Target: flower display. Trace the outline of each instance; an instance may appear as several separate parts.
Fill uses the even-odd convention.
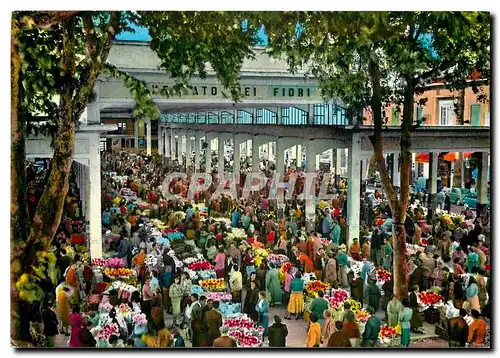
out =
[[[379,342],[382,344],[388,344],[396,335],[396,329],[393,327],[387,325],[383,325],[380,329],[379,334]]]
[[[376,273],[377,281],[383,283],[390,280],[391,276],[391,273],[381,268],[379,268]]]
[[[241,316],[243,317],[228,318],[224,318],[223,321],[223,325],[228,327],[230,329],[246,329],[250,330],[255,328],[255,324],[254,321],[245,315]]]
[[[102,327],[97,334],[97,338],[104,340],[109,340],[109,339],[112,335],[116,335],[119,336],[119,328],[117,324],[116,323],[112,323],[110,324]]]
[[[208,280],[201,280],[199,283],[202,288],[206,291],[217,292],[224,291],[226,288],[226,284],[224,280],[225,279],[210,279]]]
[[[236,340],[239,347],[258,347],[260,346],[262,342],[260,339],[249,332],[241,331],[237,330],[233,330],[228,333],[228,335]]]
[[[325,238],[321,238],[321,241],[324,246],[326,246],[330,245],[331,241],[331,240]]]
[[[181,232],[172,232],[168,234],[167,233],[167,238],[172,241],[175,240],[185,239],[185,235]]]
[[[348,298],[349,294],[347,290],[338,288],[340,289],[331,290],[331,296],[325,296],[329,302],[331,306],[332,307],[336,309],[341,307]]]
[[[234,237],[234,238],[245,239],[247,238],[247,234],[246,234],[245,230],[244,230],[240,228],[232,228],[231,232]]]
[[[140,313],[133,315],[133,319],[132,317],[134,324],[135,324],[139,326],[144,325],[148,324],[147,323],[146,315],[143,313]]]
[[[310,281],[305,287],[308,294],[308,295],[313,296],[315,297],[319,291],[324,291],[330,288],[331,287],[330,285],[317,280],[313,280],[315,281]]]
[[[125,259],[123,258],[110,258],[104,259],[100,258],[96,258],[92,260],[92,266],[97,267],[121,268],[125,267]]]
[[[113,306],[108,302],[104,302],[99,305],[99,312],[110,312],[113,308]]]
[[[191,264],[187,265],[188,269],[196,271],[207,270],[213,270],[215,269],[214,266],[207,261],[198,261],[200,262],[195,262]]]
[[[367,321],[371,315],[364,309],[363,309],[356,311],[356,320],[361,323],[364,324],[366,324]]]
[[[117,268],[109,269],[111,268],[107,268],[103,271],[105,275],[111,278],[118,278],[116,277],[124,278],[128,278],[135,275],[136,273],[134,270],[126,268]]]
[[[422,291],[424,292],[420,292],[419,297],[421,303],[425,306],[432,306],[442,302],[443,300],[443,296],[435,292],[430,292]]]
[[[232,296],[231,293],[225,292],[207,292],[203,294],[207,297],[208,300],[218,301],[221,302],[226,301],[230,301],[232,300]]]
[[[222,316],[225,317],[231,317],[239,315],[241,310],[241,305],[240,303],[226,302],[220,302],[219,310]]]
[[[349,303],[351,307],[350,308],[351,311],[356,314],[362,308],[362,304],[359,302],[355,300],[351,297],[350,297],[345,301]]]
[[[285,255],[281,254],[269,254],[267,258],[268,262],[274,264],[276,267],[280,267],[286,263],[289,262],[289,258]]]

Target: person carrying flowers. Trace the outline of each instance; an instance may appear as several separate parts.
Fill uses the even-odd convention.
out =
[[[304,286],[304,282],[302,279],[302,275],[300,271],[295,274],[295,278],[291,280],[290,288],[291,292],[290,299],[287,309],[288,313],[285,317],[285,319],[290,319],[291,315],[296,314],[296,320],[298,320],[300,315],[304,312],[304,298],[303,294]]]
[[[346,247],[343,243],[338,251],[336,258],[338,270],[338,281],[339,287],[345,288],[349,287],[348,284],[347,274],[348,258],[346,254],[345,253]]]
[[[419,313],[417,312],[414,313],[410,307],[410,303],[408,299],[403,299],[402,304],[404,308],[398,315],[398,319],[401,326],[401,346],[405,347],[409,347],[410,342],[410,338],[412,326],[411,323],[413,315]]]
[[[256,308],[255,308],[257,312],[259,317],[258,321],[258,325],[264,329],[263,337],[267,337],[268,333],[269,315],[269,302],[266,297],[266,293],[265,291],[261,291],[260,293],[259,291],[259,300],[256,305]]]

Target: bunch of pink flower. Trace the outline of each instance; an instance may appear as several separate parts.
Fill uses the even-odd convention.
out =
[[[119,336],[119,328],[117,324],[116,323],[112,323],[110,324],[105,326],[98,332],[97,337],[100,339],[104,340],[108,340],[112,335],[116,335]]]
[[[131,311],[131,310],[130,306],[124,303],[122,303],[121,305],[120,303],[119,310],[120,314],[124,315],[128,315]]]
[[[280,267],[281,266],[287,262],[289,262],[289,258],[285,255],[281,254],[269,254],[267,258],[268,263],[273,263],[276,267]]]
[[[321,241],[324,246],[328,246],[331,242],[331,240],[325,238],[321,238]]]
[[[215,269],[213,265],[209,264],[211,263],[207,261],[198,261],[200,262],[195,262],[191,264],[188,265],[188,269],[196,271],[207,270],[213,270]]]
[[[381,268],[379,269],[378,269],[376,273],[377,279],[379,282],[383,283],[390,280],[391,276],[391,273],[388,271]]]
[[[101,303],[99,307],[99,310],[102,311],[106,312],[110,312],[113,307],[109,302],[103,302],[105,303]]]
[[[140,314],[135,314],[133,317],[133,321],[136,325],[140,326],[142,325],[146,325],[147,323],[146,315],[142,313],[138,313]]]
[[[125,259],[123,258],[112,258],[104,259],[100,258],[96,258],[92,260],[92,265],[96,267],[104,267],[117,268],[121,268],[125,267]]]
[[[231,293],[223,292],[207,292],[203,294],[207,297],[208,300],[219,301],[230,301],[232,300],[232,296]]]
[[[260,346],[261,342],[262,341],[250,333],[245,331],[236,330],[232,330],[227,334],[231,337],[235,339],[240,347],[256,347]]]
[[[329,296],[325,296],[333,308],[340,308],[347,299],[349,295],[347,291],[343,289],[336,289],[331,291],[331,297]]]
[[[243,318],[232,318],[224,319],[224,323],[222,323],[230,329],[232,328],[237,329],[246,329],[251,330],[249,329],[254,329],[255,327],[254,321],[249,318],[241,317]]]

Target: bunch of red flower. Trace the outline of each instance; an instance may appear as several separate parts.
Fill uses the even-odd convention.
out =
[[[227,334],[231,337],[235,339],[240,347],[256,347],[260,345],[261,341],[256,337],[250,333],[248,332],[237,330],[232,330]]]
[[[379,333],[379,337],[383,340],[394,338],[396,335],[396,329],[393,327],[387,325],[383,325],[380,329]]]
[[[281,270],[283,273],[287,273],[290,268],[291,267],[293,266],[291,262],[289,261],[285,263],[284,263],[282,267],[281,266]]]
[[[420,292],[419,297],[422,304],[428,306],[434,305],[442,301],[444,297],[437,293],[433,292],[429,292],[423,291],[424,292]]]
[[[214,269],[214,266],[209,263],[211,262],[205,261],[200,261],[188,265],[188,269],[196,271],[205,270],[210,270]]]
[[[224,326],[226,326],[230,329],[234,328],[235,329],[247,329],[249,330],[254,329],[255,325],[253,320],[246,318],[242,317],[244,318],[232,318],[224,319],[224,323],[223,321]]]
[[[342,289],[336,289],[332,291],[332,293],[331,297],[325,296],[329,302],[331,306],[335,308],[339,308],[347,299],[348,297],[348,293],[346,290]]]
[[[320,291],[324,291],[330,288],[330,285],[317,280],[315,280],[310,282],[306,285],[306,289],[309,295],[312,295]]]
[[[384,282],[389,281],[391,277],[391,273],[390,272],[385,270],[381,268],[377,270],[377,281]]]

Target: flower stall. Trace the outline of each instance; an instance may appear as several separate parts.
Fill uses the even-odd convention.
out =
[[[380,329],[379,336],[379,344],[383,347],[394,347],[399,346],[399,342],[396,338],[397,336],[396,332],[396,328],[387,325],[383,325]]]
[[[200,280],[199,284],[205,291],[214,292],[219,292],[226,291],[226,284],[224,280],[225,279],[210,279],[206,280]]]
[[[347,300],[349,298],[349,294],[347,290],[341,288],[337,289],[331,290],[329,295],[325,295],[325,298],[329,301],[330,305],[330,310],[332,314],[332,317],[335,321],[342,320],[343,311],[343,305]]]
[[[263,340],[263,328],[256,325],[256,323],[245,314],[236,315],[238,316],[223,319],[223,325],[228,327],[229,329],[228,335],[236,340],[238,347],[261,347]]]
[[[419,293],[420,312],[424,312],[425,321],[431,324],[436,324],[439,320],[439,313],[437,308],[444,305],[443,298],[439,293],[430,291],[424,291]]]
[[[313,298],[317,297],[317,292],[321,291],[325,292],[326,290],[330,289],[331,286],[329,284],[316,280],[314,280],[305,285],[305,289],[308,295]]]

